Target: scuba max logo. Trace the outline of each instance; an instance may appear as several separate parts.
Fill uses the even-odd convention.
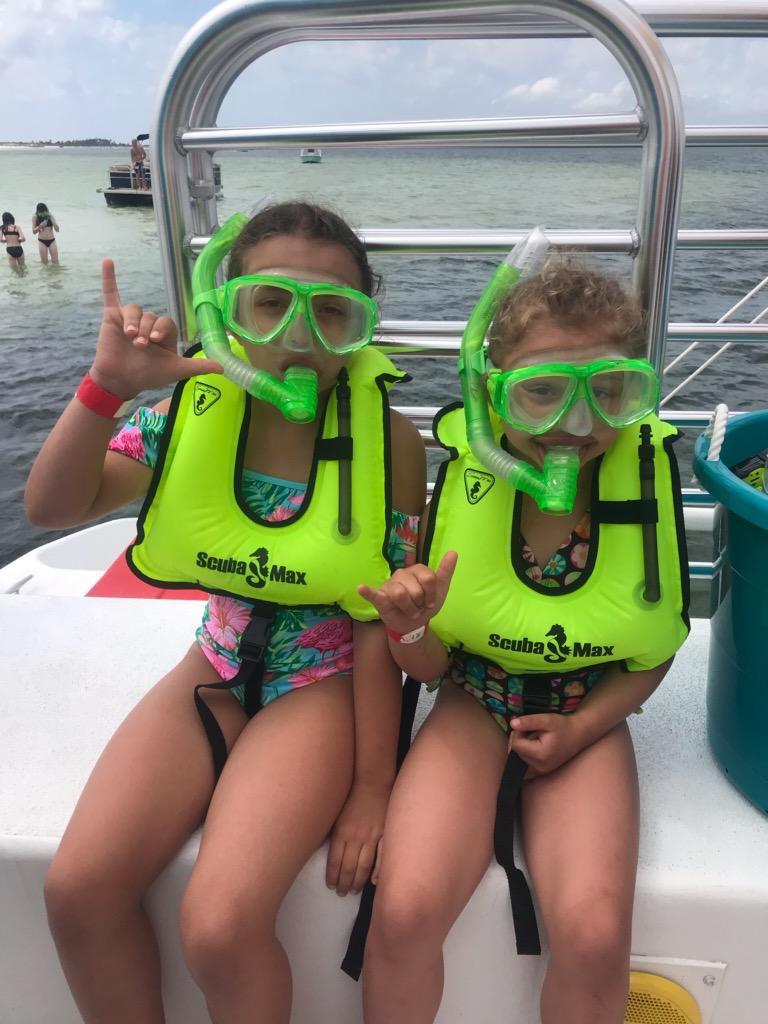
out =
[[[216,387],[197,380],[194,386],[194,396],[193,407],[195,415],[200,416],[214,405],[218,401],[221,396],[221,391]]]
[[[464,480],[467,498],[468,502],[472,505],[477,504],[490,490],[495,482],[495,477],[490,473],[473,469],[466,469],[464,472]]]
[[[260,547],[250,554],[248,561],[227,556],[214,555],[204,551],[198,551],[196,558],[196,566],[215,572],[228,575],[235,574],[244,577],[247,584],[255,590],[263,589],[269,581],[298,586],[307,586],[306,571],[290,568],[282,564],[270,563],[268,548]]]
[[[506,637],[496,633],[489,634],[488,646],[493,648],[542,656],[544,661],[550,664],[562,664],[570,654],[575,658],[605,658],[614,657],[614,645],[596,644],[586,640],[577,641],[570,645],[564,627],[559,624],[553,624],[545,635],[545,640],[533,640],[526,636],[515,638]]]

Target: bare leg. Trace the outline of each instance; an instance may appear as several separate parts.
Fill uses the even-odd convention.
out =
[[[55,240],[49,248],[49,253],[53,264],[59,264],[59,253],[57,243]]]
[[[420,731],[398,777],[388,811],[372,922],[366,948],[364,983],[365,1024],[430,1024],[437,1014],[443,991],[442,945],[450,929],[486,871],[492,855],[492,837],[497,793],[506,757],[506,744],[503,732],[478,703],[456,685],[444,683],[436,706]],[[429,851],[429,869],[425,870],[425,851]],[[435,799],[439,779],[439,799]]]
[[[258,713],[238,739],[214,795],[206,821],[200,854],[183,901],[181,916],[182,939],[191,972],[205,994],[214,1024],[288,1024],[292,997],[291,975],[287,957],[275,934],[275,920],[283,898],[306,861],[325,839],[342,807],[351,785],[354,753],[354,729],[351,676],[330,677],[280,697]]]
[[[213,788],[211,754],[193,703],[192,689],[195,684],[219,679],[197,645],[192,647],[183,660],[144,697],[119,728],[97,763],[74,812],[46,880],[46,901],[50,925],[69,986],[85,1024],[159,1024],[163,1021],[158,954],[153,931],[140,903],[147,889],[202,820]],[[248,719],[232,696],[225,691],[206,698],[231,745]]]
[[[47,265],[48,261],[49,252],[48,247],[44,245],[42,241],[38,241],[38,246],[39,254],[41,261],[44,265]]]
[[[628,728],[624,722],[553,773],[528,782],[523,788],[523,825],[526,856],[549,940],[550,960],[541,998],[542,1024],[622,1024],[626,1010],[632,913],[638,842],[638,796],[634,755]]]

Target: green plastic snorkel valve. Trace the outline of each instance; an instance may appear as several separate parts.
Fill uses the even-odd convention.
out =
[[[247,216],[238,213],[231,216],[209,241],[199,255],[194,265],[192,277],[193,302],[204,351],[209,358],[217,360],[222,366],[225,376],[250,394],[277,407],[288,421],[301,423],[315,420],[318,402],[318,377],[311,368],[302,366],[289,367],[282,382],[265,371],[252,366],[232,352],[216,295],[216,271],[234,241],[248,222]]]
[[[539,271],[549,244],[541,228],[535,228],[525,239],[521,240],[497,268],[471,314],[463,335],[458,366],[464,404],[468,440],[474,456],[496,476],[533,497],[542,511],[553,514],[567,514],[572,511],[576,495],[579,467],[578,449],[569,447],[553,447],[546,452],[541,472],[502,449],[494,439],[486,395],[484,342],[501,300],[522,278]]]

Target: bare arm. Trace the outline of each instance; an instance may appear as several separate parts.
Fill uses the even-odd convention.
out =
[[[585,747],[600,738],[625,719],[649,698],[665,677],[673,662],[671,658],[658,667],[640,672],[623,672],[619,665],[612,665],[584,699],[573,714],[578,720],[585,742]]]
[[[49,528],[65,528],[81,524],[121,507],[145,493],[151,477],[150,469],[118,454],[107,452],[107,446],[115,426],[114,420],[95,414],[73,398],[46,440],[32,467],[25,491],[25,506],[31,522]],[[104,303],[102,323],[90,375],[96,383],[120,398],[131,399],[145,390],[166,386],[180,379],[221,369],[218,363],[208,360],[186,360],[176,354],[176,328],[170,318],[157,316],[134,305],[122,305],[116,284],[113,263],[107,260],[101,269]]]
[[[353,677],[355,702],[356,745],[355,780],[391,787],[394,777],[402,682],[400,669],[389,655],[387,637],[380,621],[368,623],[355,622],[355,668]],[[393,472],[392,495],[393,508],[412,515],[422,515],[426,498],[426,460],[424,447],[417,429],[409,420],[393,411],[391,419],[392,460]]]
[[[354,657],[353,680],[355,731],[355,760],[353,782],[347,801],[334,827],[327,861],[326,883],[340,895],[361,889],[371,872],[383,830],[387,806],[396,771],[396,758],[402,695],[402,678],[400,670],[389,654],[387,638],[381,622],[354,622]],[[390,417],[392,460],[392,502],[397,511],[421,516],[426,496],[426,462],[423,444],[417,430],[407,419],[393,412]]]
[[[39,231],[41,226],[37,215],[33,215],[32,228],[33,234],[37,234]]]

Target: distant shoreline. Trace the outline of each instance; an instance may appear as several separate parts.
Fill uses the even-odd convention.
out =
[[[43,142],[28,142],[6,141],[0,142],[0,149],[49,149],[72,148],[130,148],[130,143],[124,143],[103,139],[95,139],[93,140],[73,140],[61,141],[55,140]]]

